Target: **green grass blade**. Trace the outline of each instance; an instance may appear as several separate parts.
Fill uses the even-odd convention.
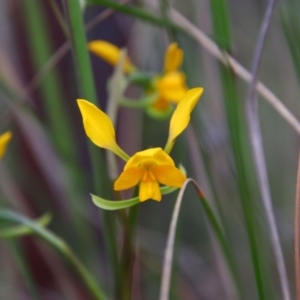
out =
[[[228,9],[226,0],[211,0],[210,2],[211,14],[212,16],[215,35],[215,39],[220,48],[226,51],[230,51],[232,43],[231,38],[230,24],[229,17]]]
[[[27,226],[21,225],[16,226],[7,228],[1,228],[0,233],[0,239],[15,238],[21,237],[27,235],[33,234],[33,231]],[[51,215],[47,213],[41,217],[35,221],[35,222],[41,226],[45,227],[46,226],[50,223],[51,219]]]
[[[74,139],[74,135],[69,118],[69,112],[68,108],[63,102],[64,97],[61,84],[59,80],[58,72],[54,69],[48,75],[41,84],[40,89],[43,103],[49,124],[50,133],[59,152],[70,164],[74,164],[77,160],[77,154]],[[41,1],[33,0],[28,2],[21,2],[23,10],[26,20],[27,34],[33,62],[36,70],[39,70],[51,56],[53,51],[49,41],[50,34],[46,22],[45,23],[46,18]]]
[[[84,28],[83,17],[79,0],[64,0],[63,3],[68,22],[74,60],[77,71],[78,84],[80,88],[79,93],[80,98],[83,98],[97,105],[97,98],[89,55],[87,47],[87,42]],[[107,168],[104,157],[104,151],[89,142],[89,150],[92,169],[93,192],[103,195],[109,199],[111,192],[111,183],[109,182]],[[117,253],[116,236],[114,220],[114,215],[110,214],[109,212],[103,211],[100,216],[102,224],[106,251],[112,266],[116,266],[114,270],[115,281],[117,285],[118,272],[116,264],[118,260]]]
[[[298,41],[300,37],[300,24],[297,11],[299,9],[299,5],[297,9],[297,3],[290,2],[292,3],[286,3],[286,7],[282,10],[280,14],[281,22],[289,50],[291,54],[299,82],[300,82],[300,50]]]
[[[267,285],[264,281],[263,270],[258,243],[258,239],[256,229],[256,222],[254,213],[251,189],[252,185],[250,176],[249,176],[251,168],[250,163],[245,163],[249,159],[250,153],[245,153],[245,137],[247,136],[246,131],[245,124],[242,119],[242,111],[241,104],[238,99],[236,87],[231,71],[227,68],[220,66],[221,78],[223,87],[228,124],[234,157],[237,170],[239,191],[245,220],[246,229],[249,241],[252,261],[259,299],[265,299],[265,288]]]
[[[94,297],[94,298],[98,300],[102,300],[107,299],[99,283],[95,281],[95,280],[85,267],[81,263],[69,247],[61,238],[57,236],[49,230],[41,226],[37,223],[33,221],[22,215],[12,211],[2,209],[4,210],[0,210],[0,217],[1,219],[19,223],[29,228],[37,235],[43,239],[61,253],[70,263],[75,269],[78,273],[84,283]]]
[[[88,50],[86,37],[84,29],[83,18],[79,0],[63,0],[64,4],[69,26],[70,37],[72,42],[74,61],[77,71],[77,75],[79,87],[79,98],[86,99],[96,105],[97,105],[97,98]],[[109,187],[108,180],[104,180],[107,176],[106,167],[104,159],[104,153],[96,147],[89,142],[89,146],[93,175],[94,189],[96,193],[109,194],[108,187]]]
[[[254,272],[259,299],[265,299],[265,293],[266,285],[263,274],[263,266],[261,262],[260,253],[258,246],[257,235],[255,225],[255,218],[253,210],[253,202],[251,198],[250,187],[252,184],[251,179],[247,174],[251,168],[251,164],[245,164],[246,160],[244,160],[245,157],[249,157],[250,153],[245,153],[247,140],[245,138],[247,135],[245,124],[241,117],[243,115],[243,111],[238,100],[236,83],[235,82],[231,70],[228,68],[220,65],[220,72],[223,89],[225,104],[230,135],[238,176],[238,182],[245,219],[247,233],[249,241]],[[232,45],[227,0],[217,1],[214,0],[210,2],[214,28],[214,33],[218,44],[222,50],[229,51]]]
[[[160,295],[159,300],[168,300],[170,287],[173,255],[176,231],[180,209],[183,198],[184,193],[189,182],[191,182],[195,188],[203,206],[206,216],[214,232],[221,247],[231,273],[233,280],[236,285],[237,290],[239,290],[239,279],[236,271],[231,252],[221,227],[218,220],[208,202],[204,196],[201,190],[193,179],[187,179],[181,189],[178,195],[173,212],[170,226],[168,236],[167,245],[165,250],[161,284]]]

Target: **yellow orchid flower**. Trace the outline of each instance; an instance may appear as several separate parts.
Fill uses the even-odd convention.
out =
[[[159,187],[159,183],[170,186],[180,188],[186,179],[185,175],[177,168],[175,166],[174,162],[170,156],[160,148],[153,148],[135,153],[128,161],[125,166],[124,170],[114,184],[114,189],[117,191],[125,190],[131,188],[140,183],[139,190],[139,198],[141,202],[150,199],[161,201],[161,192]]]
[[[81,114],[82,114],[84,128],[87,135],[93,143],[102,148],[110,150],[127,162],[123,171],[114,183],[114,189],[117,191],[125,190],[139,184],[139,199],[141,202],[150,199],[161,201],[161,193],[159,184],[167,185],[173,187],[180,188],[186,179],[185,175],[175,165],[169,154],[177,137],[181,134],[188,125],[191,113],[203,92],[203,88],[195,88],[188,91],[175,110],[170,122],[169,137],[164,151],[162,148],[152,148],[142,151],[136,153],[130,158],[118,145],[115,138],[115,132],[111,121],[108,116],[94,105],[87,101],[82,99],[77,100]]]
[[[0,135],[0,159],[4,156],[7,146],[12,137],[12,133],[9,131],[5,132],[4,134]]]
[[[171,43],[168,48],[165,55],[164,66],[164,74],[156,79],[154,82],[154,86],[153,93],[158,91],[159,95],[156,101],[153,102],[151,108],[162,112],[168,110],[171,104],[177,104],[184,96],[188,89],[185,82],[185,76],[183,72],[178,71],[182,63],[183,59],[183,52],[176,43]]]
[[[94,40],[96,41],[89,42],[88,45],[88,49],[93,53],[101,58],[113,66],[117,65],[120,59],[121,53],[121,49],[112,44],[106,41],[102,40]],[[127,56],[124,63],[124,72],[128,73],[132,73],[135,69],[134,65],[133,65],[130,60]]]

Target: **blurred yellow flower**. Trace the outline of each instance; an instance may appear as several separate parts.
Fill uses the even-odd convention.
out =
[[[12,133],[9,131],[5,132],[4,134],[0,135],[0,159],[4,156],[7,146],[12,137]]]
[[[96,40],[88,43],[88,49],[93,53],[101,58],[113,66],[117,65],[120,59],[121,53],[121,49],[112,44],[106,41],[102,40]],[[133,72],[135,69],[134,65],[133,65],[128,57],[126,57],[124,64],[124,72],[129,73]]]
[[[165,55],[164,66],[164,72],[162,76],[156,78],[154,82],[154,89],[150,92],[158,92],[159,95],[156,101],[153,102],[151,108],[158,111],[165,111],[169,109],[171,104],[177,104],[184,96],[187,91],[186,81],[184,73],[179,70],[183,60],[183,52],[176,43],[171,43],[168,48]]]
[[[153,148],[142,151],[136,153],[130,158],[118,145],[115,138],[115,132],[111,121],[108,116],[94,105],[87,101],[82,99],[77,100],[82,115],[84,128],[87,135],[93,143],[102,148],[110,150],[127,162],[122,173],[115,182],[114,189],[118,191],[128,189],[139,184],[139,198],[141,202],[150,199],[161,201],[161,195],[159,183],[173,187],[181,188],[186,178],[184,174],[177,168],[169,154],[177,137],[181,134],[188,125],[191,113],[203,92],[203,88],[195,88],[188,91],[175,110],[170,122],[169,136],[164,151],[160,148]]]
[[[177,43],[171,43],[168,48],[165,55],[164,70],[165,73],[170,72],[177,71],[180,67],[182,63],[184,55],[183,54],[183,50],[178,47]]]

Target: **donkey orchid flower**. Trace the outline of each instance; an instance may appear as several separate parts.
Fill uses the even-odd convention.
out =
[[[179,70],[183,60],[184,55],[182,49],[180,49],[176,43],[171,43],[168,48],[165,55],[164,66],[164,71],[162,76],[156,78],[154,82],[154,87],[153,91],[158,92],[158,96],[157,100],[153,102],[150,108],[161,112],[165,111],[169,109],[171,104],[178,104],[188,90],[185,81],[185,74]]]
[[[203,92],[203,88],[195,88],[188,91],[175,110],[170,121],[169,136],[164,150],[161,148],[152,148],[135,153],[131,158],[117,145],[114,128],[111,121],[108,116],[93,104],[83,99],[77,100],[83,121],[83,125],[86,133],[93,143],[102,148],[108,149],[127,162],[126,163],[123,171],[114,183],[114,190],[119,191],[129,189],[139,184],[139,200],[142,202],[151,199],[160,201],[162,197],[159,184],[180,188],[183,184],[186,178],[182,171],[175,167],[175,163],[169,155],[176,139],[185,129],[188,125],[191,113]]]

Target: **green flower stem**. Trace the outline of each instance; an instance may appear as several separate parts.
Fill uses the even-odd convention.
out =
[[[124,242],[122,252],[122,268],[123,273],[122,280],[122,300],[129,300],[133,297],[131,296],[132,291],[133,269],[135,257],[135,253],[134,244],[136,223],[137,219],[139,206],[137,204],[136,206],[129,208],[128,216],[124,225]],[[138,195],[139,188],[138,186],[134,188],[133,197]]]
[[[21,225],[16,226],[7,228],[1,228],[0,233],[0,239],[14,238],[21,237],[27,235],[33,234],[33,231],[27,226]],[[37,220],[36,221],[39,225],[44,227],[48,225],[49,224],[51,220],[51,216],[49,214],[45,214]]]
[[[137,100],[133,99],[126,98],[124,97],[119,101],[119,105],[130,108],[144,108],[150,105],[157,99],[158,95],[159,94],[151,94],[153,95],[143,97],[143,98]]]
[[[102,300],[107,299],[99,283],[97,283],[93,277],[78,259],[66,243],[61,238],[57,236],[49,230],[41,226],[37,223],[32,221],[26,217],[22,215],[12,211],[8,210],[0,210],[0,217],[1,219],[20,223],[27,226],[29,228],[37,235],[43,239],[51,245],[63,255],[67,259],[77,272],[88,289],[93,297],[98,300]]]

